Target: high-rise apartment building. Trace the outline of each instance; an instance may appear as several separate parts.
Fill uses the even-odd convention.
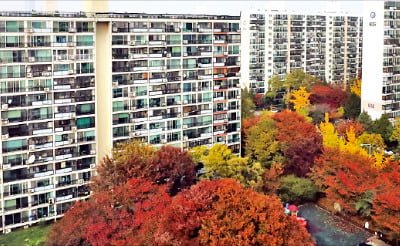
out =
[[[400,97],[400,8],[400,2],[396,1],[366,1],[364,4],[364,34],[363,75],[361,95],[361,104],[362,110],[367,112],[375,120],[385,113],[392,121],[396,117],[400,117],[400,109],[399,105]]]
[[[250,88],[257,93],[265,93],[268,89],[268,80],[276,75],[282,77],[295,69],[300,69],[325,81],[338,84],[347,83],[351,78],[356,78],[361,64],[362,30],[362,17],[334,13],[314,14],[292,13],[271,10],[263,11],[244,12],[241,17],[242,43],[242,57],[241,80],[244,86]]]
[[[239,17],[227,16],[119,14],[115,13],[100,14],[70,13],[30,13],[0,13],[1,156],[1,209],[0,230],[6,231],[42,220],[58,218],[74,201],[87,198],[90,193],[87,184],[99,159],[110,151],[113,145],[117,142],[135,139],[158,146],[168,144],[185,149],[201,145],[226,144],[237,154],[240,150],[240,48]]]

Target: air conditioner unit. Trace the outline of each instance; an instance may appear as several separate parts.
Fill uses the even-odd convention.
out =
[[[11,168],[11,164],[3,164],[3,169],[7,169]]]
[[[74,43],[72,42],[68,42],[67,45],[69,47],[73,47],[74,45]]]
[[[8,104],[3,104],[1,108],[3,109],[1,110],[8,110]]]
[[[76,126],[72,126],[71,129],[74,133],[75,132],[77,131],[77,127]]]
[[[188,53],[184,52],[186,53],[183,53],[184,58],[185,57],[188,56]]]
[[[166,106],[166,103],[162,103],[161,106],[164,106],[162,107]]]
[[[118,30],[118,28],[114,26],[113,28],[112,26],[112,30],[113,32],[117,32]]]
[[[183,100],[183,104],[188,104],[188,100]]]
[[[235,98],[240,99],[242,97],[239,95]]]
[[[33,32],[33,28],[28,28],[26,29],[27,33],[32,33]]]
[[[33,145],[29,145],[29,149],[30,151],[35,149],[35,146]]]
[[[177,32],[181,32],[181,29],[179,28],[175,28],[174,31]]]
[[[184,136],[183,138],[184,140],[188,140],[188,136]]]
[[[187,129],[188,127],[188,125],[184,124],[186,125],[182,125],[183,130],[184,129]]]
[[[50,92],[50,88],[46,87],[45,89],[44,87],[44,92]]]
[[[75,59],[75,55],[69,55],[68,58],[70,60],[74,60]]]
[[[183,44],[188,44],[188,40],[183,40]]]
[[[33,189],[29,189],[29,190],[30,193],[34,193],[36,191]]]
[[[228,119],[224,119],[225,124],[227,121],[228,123]]]
[[[68,142],[70,144],[72,144],[74,141],[74,139],[69,139]]]
[[[169,54],[168,52],[167,57],[170,58],[171,56],[170,52]]]
[[[83,184],[84,182],[84,180],[83,179],[79,179],[78,182],[78,184]]]
[[[136,41],[129,41],[129,45],[135,45],[136,43]]]
[[[67,71],[70,73],[68,74],[75,74],[75,72],[76,71],[72,70]]]
[[[26,76],[28,78],[32,78],[32,73],[27,73]]]
[[[2,125],[6,125],[10,122],[8,120],[2,120]]]
[[[112,81],[112,86],[114,87],[118,87],[118,81],[114,81],[113,83]]]
[[[75,28],[71,28],[70,27],[69,32],[72,33],[76,32],[76,29]]]
[[[163,144],[167,143],[167,140],[166,139],[162,139],[161,142]]]
[[[131,109],[132,110],[136,110],[138,108],[136,106],[132,106]]]
[[[90,154],[92,155],[96,154],[96,151],[92,149],[91,151],[90,149]]]
[[[5,140],[9,138],[9,134],[4,134],[6,135],[2,135],[2,140]]]
[[[36,61],[35,57],[29,57],[28,60],[30,62],[35,62]]]
[[[48,202],[50,205],[53,204],[54,204],[54,198],[50,198],[49,197]]]
[[[90,168],[93,168],[91,169],[96,168],[96,164],[90,164]]]

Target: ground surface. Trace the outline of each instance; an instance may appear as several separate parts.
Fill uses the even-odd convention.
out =
[[[308,224],[307,229],[317,241],[317,246],[354,246],[364,241],[372,235],[361,228],[357,227],[350,223],[320,208],[313,204],[307,204],[300,206],[299,216],[306,218],[308,220]]]
[[[45,235],[49,232],[51,225],[52,224],[39,224],[41,225],[36,225],[31,227],[27,229],[20,229],[1,236],[0,237],[0,246],[43,246],[45,241]]]

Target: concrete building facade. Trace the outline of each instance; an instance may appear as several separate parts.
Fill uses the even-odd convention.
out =
[[[59,218],[75,200],[85,199],[91,194],[87,186],[97,163],[118,142],[134,139],[158,146],[168,144],[185,149],[201,145],[226,144],[237,154],[240,150],[240,40],[239,17],[227,16],[121,14],[115,13],[100,14],[72,13],[24,13],[0,13],[0,38],[1,162],[1,213],[0,228],[3,232],[40,221]]]
[[[268,10],[269,11],[244,12],[241,17],[242,41],[242,65],[241,76],[242,86],[250,88],[257,93],[265,93],[268,89],[268,82],[275,74],[283,79],[286,74],[295,69],[300,69],[325,81],[338,84],[347,83],[351,78],[356,78],[361,66],[362,28],[362,17],[333,13],[307,14]]]
[[[364,33],[363,76],[361,95],[361,106],[362,110],[367,112],[374,120],[385,114],[392,120],[400,115],[400,106],[399,108],[400,95],[400,33],[399,29],[400,25],[400,2],[396,1],[369,1],[364,3]]]

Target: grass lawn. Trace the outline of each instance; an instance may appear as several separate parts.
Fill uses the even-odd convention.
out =
[[[43,246],[45,241],[45,236],[49,231],[51,227],[52,223],[46,224],[48,223],[42,223],[31,227],[27,229],[19,229],[8,234],[0,235],[0,246]]]

